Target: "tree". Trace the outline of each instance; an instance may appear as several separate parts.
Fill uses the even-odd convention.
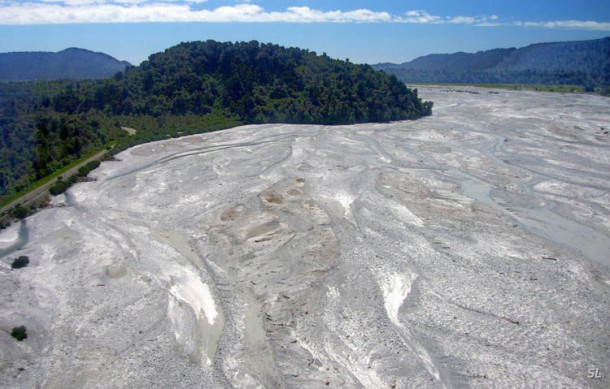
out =
[[[18,341],[22,341],[27,338],[27,330],[25,326],[21,326],[17,327],[14,327],[11,332],[11,336],[18,340]]]
[[[28,213],[27,209],[22,206],[21,204],[17,204],[13,209],[12,212],[13,216],[17,218],[18,219],[24,219],[28,214]]]
[[[21,256],[17,258],[12,262],[11,267],[13,269],[17,269],[25,267],[29,264],[29,258],[26,256]]]

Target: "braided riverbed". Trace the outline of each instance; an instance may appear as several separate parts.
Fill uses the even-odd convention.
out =
[[[116,156],[120,161],[106,162],[91,174],[98,180],[71,187],[66,206],[47,209],[27,219],[27,243],[4,258],[0,276],[0,327],[6,331],[25,324],[29,337],[21,343],[0,331],[0,387],[75,387],[274,388],[365,387],[370,388],[609,387],[610,323],[610,100],[604,97],[450,87],[420,88],[420,96],[435,103],[433,116],[415,121],[347,126],[257,125],[136,146]],[[0,232],[0,241],[8,248],[18,237],[19,224]],[[28,255],[29,267],[10,271],[11,256]]]

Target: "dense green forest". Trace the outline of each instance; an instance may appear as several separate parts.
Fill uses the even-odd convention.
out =
[[[416,90],[409,89],[394,76],[379,72],[367,65],[357,65],[305,50],[255,42],[223,43],[208,41],[183,43],[151,56],[138,67],[129,67],[108,79],[98,80],[10,83],[0,83],[0,126],[2,133],[0,141],[0,195],[22,190],[33,181],[51,173],[82,156],[111,145],[113,153],[142,142],[226,128],[240,124],[278,122],[293,123],[344,124],[413,119],[431,114],[432,103],[419,100]],[[127,134],[120,126],[134,127],[138,130],[135,136]]]
[[[356,65],[304,50],[256,42],[226,43],[208,41],[184,43],[152,56],[138,67],[129,67],[111,79],[92,88],[67,90],[54,100],[54,109],[59,112],[71,113],[86,112],[93,109],[116,115],[163,115],[206,114],[216,110],[226,110],[248,123],[276,122],[342,124],[398,120],[416,118],[430,113],[431,105],[418,99],[416,91],[410,90],[393,76],[388,76],[365,65]]]

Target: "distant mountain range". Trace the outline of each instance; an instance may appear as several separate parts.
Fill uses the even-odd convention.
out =
[[[540,43],[521,48],[496,49],[474,53],[433,54],[417,58],[412,61],[400,64],[384,63],[373,65],[375,69],[394,74],[401,80],[407,82],[479,83],[516,83],[558,85],[579,85],[587,87],[610,86],[610,36],[602,39],[570,42]]]
[[[70,79],[76,80],[81,79],[106,78],[124,70],[130,64],[125,61],[120,61],[106,54],[77,48],[69,48],[59,52],[22,52],[0,53],[0,81],[7,81]]]

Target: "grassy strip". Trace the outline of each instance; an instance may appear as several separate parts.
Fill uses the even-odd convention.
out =
[[[213,112],[202,116],[194,115],[185,115],[179,116],[169,115],[162,117],[154,117],[146,115],[136,117],[134,116],[118,116],[117,119],[126,126],[131,127],[137,130],[136,134],[124,136],[117,140],[115,147],[108,153],[113,156],[126,149],[140,144],[184,136],[212,132],[235,127],[246,123],[233,116],[231,116],[225,112]]]

